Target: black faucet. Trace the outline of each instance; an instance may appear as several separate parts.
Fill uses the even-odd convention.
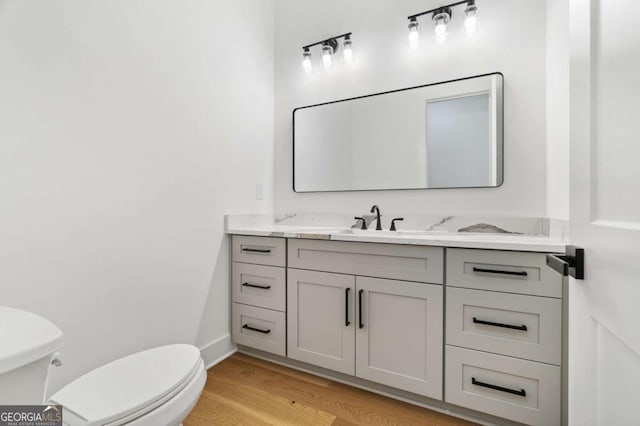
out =
[[[395,222],[398,221],[402,221],[405,219],[403,218],[394,218],[393,220],[392,218],[391,224],[390,231],[397,231],[396,225]]]
[[[356,217],[354,218],[356,221],[360,220],[361,222],[362,220],[360,229],[363,230],[367,230],[367,223],[365,218],[363,217]],[[356,226],[355,224],[354,227]]]
[[[376,230],[382,230],[381,221],[381,216],[379,207],[376,205],[374,205],[369,212],[374,213],[375,211],[377,219]]]

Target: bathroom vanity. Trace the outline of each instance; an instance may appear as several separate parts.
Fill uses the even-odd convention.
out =
[[[241,351],[433,409],[485,423],[501,424],[562,425],[564,357],[563,334],[566,327],[562,276],[546,265],[546,253],[564,252],[564,244],[547,239],[518,236],[442,234],[430,235],[393,234],[385,231],[295,230],[279,232],[259,227],[231,230],[232,270],[232,337]]]

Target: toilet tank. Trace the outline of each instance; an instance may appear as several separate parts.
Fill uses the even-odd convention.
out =
[[[47,385],[51,363],[54,355],[62,346],[63,336],[61,330],[48,320],[32,313],[12,308],[0,306],[0,405],[20,405],[41,404],[45,402]]]

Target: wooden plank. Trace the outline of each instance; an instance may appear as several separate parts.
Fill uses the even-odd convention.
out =
[[[250,364],[287,376],[291,377],[291,378],[308,382],[317,386],[326,387],[330,384],[330,380],[285,367],[277,364],[272,363],[240,353],[236,353],[233,358],[244,362]]]
[[[472,423],[328,380],[319,378],[241,354],[236,354],[210,369],[205,390],[195,409],[184,422],[184,426],[195,426],[217,424],[260,425],[268,424],[325,425],[345,426],[364,425],[417,425],[466,426]]]
[[[260,420],[255,417],[237,409],[222,399],[215,393],[205,389],[198,403],[187,419],[183,422],[184,426],[196,426],[227,425],[262,426],[269,424]]]
[[[335,416],[291,399],[282,397],[271,392],[267,389],[261,389],[251,385],[238,385],[231,381],[217,380],[215,397],[237,411],[257,419],[267,424],[290,425],[330,425],[335,420]]]

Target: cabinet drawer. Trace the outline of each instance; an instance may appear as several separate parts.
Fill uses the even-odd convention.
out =
[[[453,345],[559,365],[561,364],[561,311],[562,307],[561,300],[549,298],[455,288],[447,288],[446,335],[446,343]]]
[[[457,405],[526,424],[548,426],[561,425],[561,374],[560,367],[498,355],[447,346],[446,355],[445,401]]]
[[[232,238],[232,260],[236,262],[240,262],[282,267],[286,266],[286,240],[282,238],[244,236],[234,236]]]
[[[234,303],[232,305],[232,337],[234,342],[238,344],[247,346],[282,356],[286,356],[286,328],[285,313]]]
[[[546,255],[541,253],[510,252],[502,251],[467,249],[447,249],[447,286],[472,288],[504,292],[561,298],[562,294],[562,277],[546,265]]]
[[[234,262],[232,266],[232,292],[233,302],[245,304],[263,308],[281,311],[285,311],[286,303],[286,269],[284,268]]]
[[[370,243],[325,241],[297,239],[290,239],[288,249],[288,261],[289,267],[303,269],[332,272],[373,277],[439,284],[443,284],[443,267],[444,249],[440,247],[414,246]]]

